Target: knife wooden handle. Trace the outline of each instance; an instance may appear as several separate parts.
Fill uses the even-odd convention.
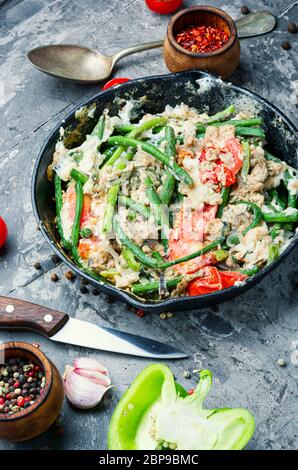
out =
[[[0,329],[17,329],[32,330],[48,337],[50,337],[57,333],[67,322],[70,319],[68,315],[39,305],[24,301],[7,297],[0,296]]]

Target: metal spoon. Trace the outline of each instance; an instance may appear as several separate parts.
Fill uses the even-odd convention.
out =
[[[162,47],[164,41],[156,41],[124,49],[111,56],[106,56],[93,49],[77,45],[48,45],[35,48],[28,52],[27,57],[30,63],[39,70],[49,75],[70,80],[79,83],[92,84],[107,79],[110,75],[117,61],[126,56],[138,52],[154,48]],[[273,15],[269,12],[264,11],[252,13],[236,21],[239,39],[252,36],[256,36],[270,32],[275,28],[276,21]]]

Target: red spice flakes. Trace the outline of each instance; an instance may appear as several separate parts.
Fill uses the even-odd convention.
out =
[[[204,26],[190,27],[176,35],[176,40],[178,44],[187,50],[197,53],[207,53],[212,52],[224,46],[227,42],[229,38],[229,33],[221,29],[202,25]]]

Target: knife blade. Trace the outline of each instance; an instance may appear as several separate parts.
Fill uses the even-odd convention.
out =
[[[0,329],[15,329],[32,330],[45,336],[54,341],[95,349],[137,356],[160,359],[176,359],[188,357],[186,354],[173,347],[152,339],[137,335],[105,327],[101,327],[91,323],[73,318],[64,313],[22,300],[0,296]]]

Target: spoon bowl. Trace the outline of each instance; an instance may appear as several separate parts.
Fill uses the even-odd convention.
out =
[[[69,80],[80,83],[96,83],[109,77],[111,73],[113,65],[113,58],[102,54],[96,50],[77,45],[68,45],[63,44],[59,45],[48,45],[32,49],[27,55],[29,62],[37,69],[49,75]]]

